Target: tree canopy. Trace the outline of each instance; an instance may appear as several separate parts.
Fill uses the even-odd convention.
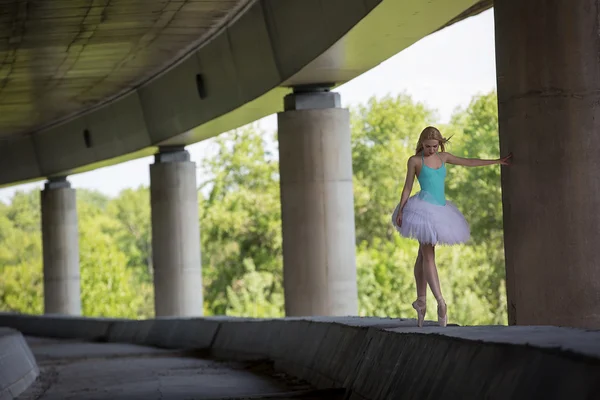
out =
[[[262,317],[283,317],[281,216],[276,135],[262,132],[254,124],[210,139],[216,153],[199,164],[199,202],[205,314]],[[399,200],[406,171],[406,160],[413,153],[420,130],[436,121],[436,112],[404,94],[372,99],[351,109],[359,310],[361,316],[415,317],[410,305],[416,296],[413,272],[417,244],[398,235],[390,221],[391,213]],[[77,190],[80,245],[82,307],[84,315],[138,318],[153,317],[151,229],[149,191],[147,187],[126,189],[114,198],[89,190]],[[475,168],[448,166],[447,195],[464,213],[472,228],[472,240],[467,245],[440,248],[435,252],[451,321],[461,324],[506,324],[506,305],[500,179],[499,166]],[[0,204],[0,310],[38,314],[43,312],[43,286],[39,191],[17,193],[8,204]],[[447,151],[463,157],[499,158],[496,96],[494,92],[474,98],[468,108],[457,110],[448,124],[438,126],[446,137],[453,135]]]

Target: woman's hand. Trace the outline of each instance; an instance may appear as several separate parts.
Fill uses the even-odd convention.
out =
[[[510,154],[504,157],[499,159],[498,162],[500,165],[504,165],[508,166],[511,165],[512,159],[511,161],[512,155],[512,153],[510,153]]]
[[[396,218],[396,223],[398,227],[401,227],[402,223],[402,211],[399,211]]]

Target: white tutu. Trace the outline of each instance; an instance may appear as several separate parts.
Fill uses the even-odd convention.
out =
[[[409,198],[404,208],[403,213],[402,226],[398,227],[396,220],[400,204],[399,203],[392,215],[392,222],[394,226],[400,233],[404,237],[415,239],[421,243],[432,244],[451,245],[464,243],[470,239],[470,230],[467,222],[462,214],[453,203],[447,201],[445,206],[433,204],[424,200],[418,194]]]

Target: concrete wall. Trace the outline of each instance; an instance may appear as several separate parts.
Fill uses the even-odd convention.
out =
[[[161,319],[136,321],[0,314],[0,326],[10,326],[26,334],[62,338],[87,338],[91,340],[132,343],[170,348],[204,349],[212,356],[229,359],[271,359],[278,369],[306,380],[318,388],[345,388],[348,399],[390,399],[459,398],[463,399],[506,398],[582,399],[594,397],[600,389],[600,332],[548,327],[437,327],[415,328],[412,320],[368,318],[294,318],[263,320],[229,318]]]

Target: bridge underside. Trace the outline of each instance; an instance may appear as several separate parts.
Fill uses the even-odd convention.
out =
[[[354,78],[436,30],[488,8],[491,1],[462,0],[421,2],[384,0],[234,0],[228,1],[182,0],[55,0],[57,1],[1,2],[0,30],[4,39],[0,45],[0,186],[55,176],[67,175],[154,153],[158,146],[191,144],[282,110],[282,98],[294,86],[310,84],[338,85]]]
[[[140,85],[185,55],[235,16],[247,1],[236,0],[224,1],[167,1],[147,0],[119,1],[55,0],[50,2],[40,1],[1,2],[0,7],[2,38],[0,50],[0,137],[35,132],[55,122],[84,111],[91,106],[100,104]]]

